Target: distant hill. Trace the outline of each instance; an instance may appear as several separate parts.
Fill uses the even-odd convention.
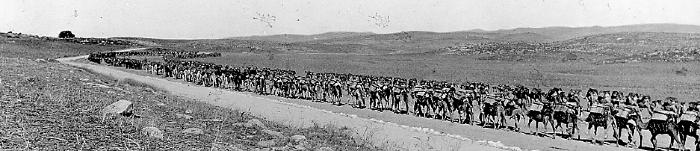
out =
[[[531,28],[524,28],[506,29],[490,31],[479,29],[474,29],[466,31],[446,32],[411,31],[383,34],[377,34],[369,32],[333,32],[311,35],[301,35],[289,34],[262,36],[234,37],[226,39],[271,41],[284,42],[301,42],[324,41],[332,40],[337,41],[377,40],[396,40],[396,35],[400,36],[403,34],[410,34],[415,40],[448,39],[469,39],[465,37],[483,37],[491,40],[508,41],[559,41],[584,36],[599,34],[626,32],[658,32],[681,33],[700,33],[700,26],[694,25],[672,24],[640,24],[636,25],[613,26],[607,27],[595,26],[587,27],[553,27]]]
[[[656,32],[618,32],[620,33],[600,34],[579,37],[567,40],[556,42],[555,44],[580,51],[600,53],[629,55],[659,51],[668,51],[677,49],[700,48],[700,33],[678,33]]]
[[[237,37],[226,38],[226,39],[247,40],[258,40],[266,41],[289,42],[298,42],[318,40],[322,40],[335,38],[339,38],[355,36],[374,35],[374,33],[368,32],[328,32],[326,33],[310,35],[285,34],[278,35],[260,36]]]
[[[694,25],[670,24],[640,24],[636,25],[629,25],[619,26],[603,27],[599,26],[585,27],[556,27],[534,28],[520,28],[503,30],[487,31],[491,33],[512,34],[522,34],[526,33],[531,34],[539,34],[547,37],[547,40],[554,41],[558,41],[565,40],[578,37],[599,34],[615,33],[624,32],[657,32],[680,33],[700,33],[700,26]]]
[[[239,52],[243,51],[258,52],[271,52],[294,53],[304,52],[321,53],[344,53],[377,54],[416,53],[432,52],[452,46],[468,43],[499,42],[532,42],[537,43],[560,42],[572,43],[583,42],[579,38],[589,36],[604,34],[644,32],[644,33],[656,33],[660,32],[671,33],[700,33],[700,26],[692,25],[668,24],[642,24],[640,25],[632,25],[605,27],[596,26],[590,27],[555,27],[533,28],[522,28],[488,31],[477,29],[465,31],[445,32],[412,31],[382,34],[378,34],[366,32],[333,32],[311,35],[302,35],[288,34],[264,36],[235,37],[223,39],[191,40],[176,40],[142,39],[141,40],[154,42],[167,47],[195,49],[214,51],[226,51]]]

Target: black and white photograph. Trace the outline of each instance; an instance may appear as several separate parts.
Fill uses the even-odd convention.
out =
[[[461,151],[700,151],[700,1],[696,0],[1,0],[0,5],[0,151],[157,151]]]

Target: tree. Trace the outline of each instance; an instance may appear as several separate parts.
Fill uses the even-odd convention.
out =
[[[75,35],[70,31],[62,31],[60,32],[58,37],[61,38],[75,38]]]

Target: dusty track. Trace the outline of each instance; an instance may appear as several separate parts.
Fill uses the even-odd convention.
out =
[[[85,63],[76,62],[72,60],[86,58],[86,56],[57,59],[63,63],[74,66],[86,68],[102,74],[112,76],[119,79],[128,78],[155,86],[177,95],[195,99],[215,105],[248,112],[256,116],[294,126],[307,127],[317,124],[323,125],[328,124],[347,127],[355,132],[355,137],[369,140],[373,144],[393,150],[514,150],[525,149],[548,150],[632,150],[622,147],[594,145],[580,141],[565,140],[560,138],[554,139],[540,137],[502,130],[485,129],[477,126],[463,125],[444,121],[421,118],[412,116],[366,110],[354,109],[347,106],[339,107],[328,104],[316,103],[310,101],[290,99],[268,96],[261,96],[192,85],[176,80],[147,76],[138,72],[129,72],[125,69]],[[663,141],[664,137],[660,137],[660,141]],[[662,146],[668,145],[661,142]]]

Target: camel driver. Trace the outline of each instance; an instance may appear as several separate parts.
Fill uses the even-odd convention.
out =
[[[598,91],[595,89],[590,88],[587,93],[586,95],[586,99],[588,100],[589,111],[590,109],[590,107],[594,105],[594,104],[598,102],[599,97],[598,96]]]
[[[683,106],[678,102],[677,98],[673,97],[669,97],[667,98],[672,106],[672,109],[674,110],[670,110],[677,114],[680,115],[682,112]]]
[[[607,112],[611,111],[612,107],[612,97],[609,91],[604,91],[602,97],[601,95],[596,103],[600,104],[599,105],[605,106],[605,108],[606,112]]]
[[[505,99],[508,101],[506,105],[508,106],[512,106],[518,108],[520,107],[523,101],[522,101],[515,96],[512,91],[505,91]]]
[[[613,91],[611,96],[611,100],[610,100],[613,105],[620,105],[622,98],[620,92],[616,91]]]
[[[661,111],[663,110],[661,102],[661,100],[657,100],[653,101],[650,105],[651,106],[649,106],[652,111]]]
[[[676,114],[678,113],[678,109],[676,105],[673,101],[667,101],[669,102],[664,102],[662,106],[662,109],[665,111],[670,111],[672,113],[676,113]],[[668,113],[663,113],[666,114]]]
[[[637,105],[641,108],[650,108],[651,104],[650,103],[650,96],[643,96],[642,99],[637,102]]]

